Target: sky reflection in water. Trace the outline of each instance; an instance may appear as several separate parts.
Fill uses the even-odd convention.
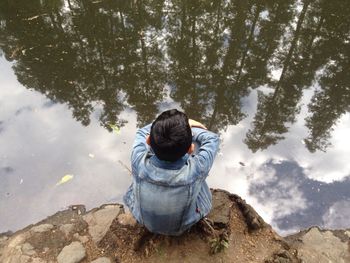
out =
[[[192,118],[203,122],[211,129],[220,133],[222,140],[221,149],[208,180],[211,187],[220,187],[240,195],[253,205],[264,218],[282,233],[317,224],[328,227],[349,227],[348,220],[350,212],[350,165],[348,161],[350,154],[350,113],[349,46],[350,2],[339,0],[331,4],[326,1],[274,1],[265,3],[244,1],[187,3],[155,1],[149,4],[138,2],[131,4],[110,2],[82,3],[75,1],[43,3],[39,1],[27,6],[25,1],[14,4],[0,3],[0,73],[0,213],[0,231],[15,230],[73,204],[82,203],[90,208],[103,203],[121,201],[121,197],[130,182],[128,171],[130,148],[137,128],[151,121],[162,110],[174,107],[182,108]],[[73,174],[74,178],[66,184],[55,186],[64,174]],[[113,131],[112,127],[120,127],[120,132]]]

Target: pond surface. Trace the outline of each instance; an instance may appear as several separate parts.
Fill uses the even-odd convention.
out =
[[[240,195],[256,208],[266,221],[283,234],[313,225],[336,228],[350,226],[350,74],[350,0],[320,1],[295,1],[291,0],[257,1],[232,0],[228,1],[111,1],[107,0],[85,1],[74,0],[32,1],[0,1],[0,232],[22,228],[72,204],[86,204],[88,209],[109,202],[121,202],[123,194],[131,181],[128,170],[131,145],[137,128],[150,122],[164,109],[177,108],[186,112],[190,118],[203,122],[208,128],[220,134],[222,143],[208,180],[210,187],[224,189]],[[69,181],[59,184],[64,175],[69,175]]]

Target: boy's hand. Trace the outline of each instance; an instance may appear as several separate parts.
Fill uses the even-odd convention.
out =
[[[192,127],[196,127],[204,129],[208,130],[207,129],[202,123],[201,123],[197,121],[190,119],[189,120],[189,124],[192,129]]]

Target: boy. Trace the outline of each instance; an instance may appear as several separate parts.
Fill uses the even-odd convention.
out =
[[[168,235],[179,235],[208,214],[211,208],[211,192],[205,180],[213,163],[219,144],[219,137],[215,134],[206,130],[202,124],[190,119],[182,112],[173,109],[161,113],[154,122],[138,130],[136,136],[131,155],[133,181],[124,197],[124,201],[137,221],[153,233]],[[194,146],[192,142],[199,143],[199,149],[194,156]]]

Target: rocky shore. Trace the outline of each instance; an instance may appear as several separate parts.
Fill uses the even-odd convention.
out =
[[[345,263],[350,262],[350,230],[324,230],[314,227],[284,238],[280,236],[256,213],[254,209],[238,196],[221,190],[213,190],[213,208],[207,219],[200,222],[180,237],[169,237],[152,234],[136,223],[120,204],[107,204],[87,212],[83,205],[75,205],[64,211],[59,212],[34,225],[29,226],[14,233],[8,233],[0,234],[0,263],[38,263],[51,262],[66,263],[91,262],[95,263],[130,262],[202,262],[255,262],[278,263],[300,262],[321,263],[326,262]]]

